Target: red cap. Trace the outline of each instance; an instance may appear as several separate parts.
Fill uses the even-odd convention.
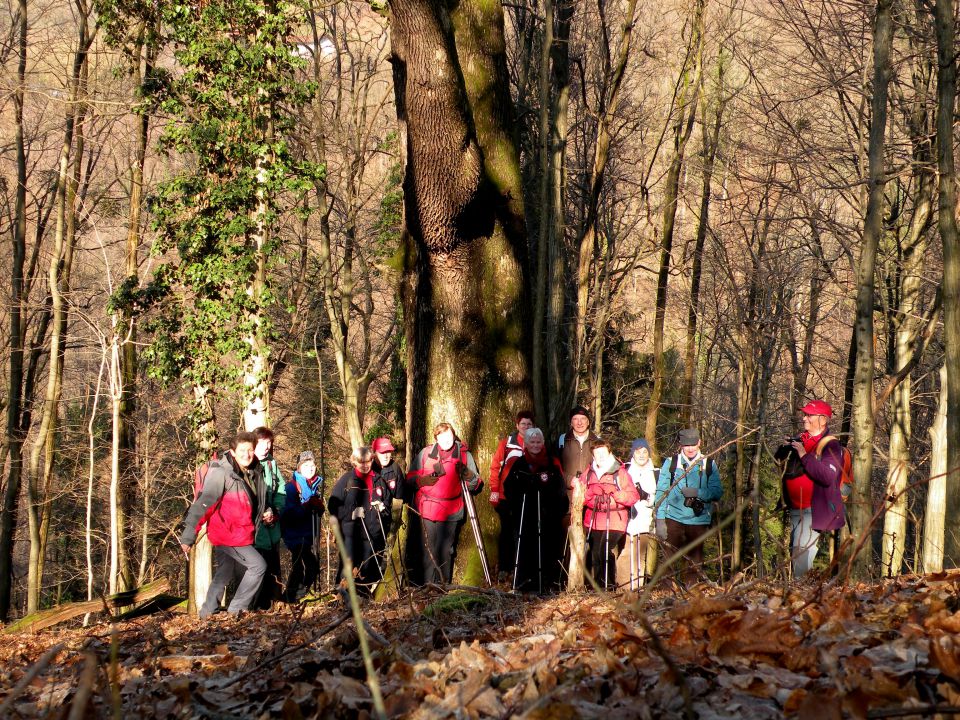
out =
[[[808,415],[822,415],[828,417],[832,417],[832,408],[827,402],[820,400],[814,400],[807,403],[801,410],[802,413]]]
[[[382,453],[393,452],[395,449],[390,440],[386,437],[381,437],[373,440],[372,447],[373,451],[377,453]]]

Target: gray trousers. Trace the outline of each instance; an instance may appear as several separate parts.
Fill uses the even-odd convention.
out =
[[[794,509],[790,510],[791,526],[791,548],[793,571],[794,578],[799,578],[810,570],[817,554],[820,533],[812,528],[812,510],[808,508],[801,510]]]
[[[228,584],[235,576],[241,578],[239,585],[227,609],[229,613],[235,614],[250,607],[258,591],[267,569],[267,564],[259,552],[252,545],[238,547],[214,546],[216,569],[206,597],[199,613],[201,619],[208,617],[218,610],[219,600]]]

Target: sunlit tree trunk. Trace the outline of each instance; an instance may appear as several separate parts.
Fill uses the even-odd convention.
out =
[[[937,151],[939,175],[938,223],[943,249],[943,294],[944,342],[947,385],[946,455],[947,459],[946,500],[946,516],[952,519],[960,517],[960,238],[956,217],[957,196],[953,129],[955,118],[956,84],[955,13],[954,0],[937,0],[935,7],[935,21],[938,55],[938,82]],[[951,526],[951,531],[946,532],[944,540],[944,562],[946,567],[957,567],[960,563],[960,533]]]
[[[924,573],[940,572],[944,566],[944,545],[947,480],[947,433],[948,387],[947,368],[945,363],[939,371],[940,388],[936,413],[929,431],[931,441],[930,480],[928,484],[923,533],[922,569]]]

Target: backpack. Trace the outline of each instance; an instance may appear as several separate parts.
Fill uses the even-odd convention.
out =
[[[195,471],[194,486],[194,500],[196,500],[201,494],[205,480],[210,468],[210,462],[215,461],[220,459],[218,452],[214,451],[210,459],[202,463]]]
[[[841,444],[841,471],[839,487],[843,500],[846,503],[852,494],[854,485],[854,480],[852,470],[852,456],[848,448]],[[819,460],[825,447],[830,441],[835,440],[840,441],[837,437],[830,435],[826,435],[819,441],[815,450],[815,456]]]

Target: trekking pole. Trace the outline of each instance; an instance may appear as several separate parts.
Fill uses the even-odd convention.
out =
[[[512,591],[516,592],[518,575],[520,550],[523,528],[523,524],[527,494],[523,493],[521,508],[521,512],[519,520],[517,536],[517,545],[515,553],[515,562]]]
[[[326,551],[326,588],[328,592],[332,591],[331,571],[330,552],[330,528],[329,523],[325,524],[324,540]]]
[[[605,560],[604,589],[607,590],[609,586],[609,543],[610,521],[610,500],[605,498],[606,520],[605,545]]]
[[[401,575],[393,555],[392,548],[388,547],[387,536],[381,514],[378,510],[374,507],[381,530],[382,536],[384,540],[384,553],[387,553],[390,560],[391,567],[395,575],[398,591],[399,593]],[[374,501],[379,503],[382,501]]]
[[[460,479],[464,502],[473,531],[474,537],[480,557],[485,579],[488,585],[493,586],[484,546],[483,539],[473,499],[467,488],[466,481],[461,477]]]
[[[537,533],[538,565],[538,591],[541,595],[543,592],[542,579],[542,548],[541,535],[542,533],[540,492],[538,489],[537,494]]]
[[[380,563],[370,534],[365,522],[365,509],[361,506],[354,509],[352,515],[352,519],[360,518],[360,523],[362,527],[376,565],[380,574],[381,580],[384,576],[383,569]]]
[[[631,592],[635,590],[634,580],[635,574],[635,551],[634,536],[627,534],[627,542],[629,546],[630,571],[629,574],[629,588]]]

